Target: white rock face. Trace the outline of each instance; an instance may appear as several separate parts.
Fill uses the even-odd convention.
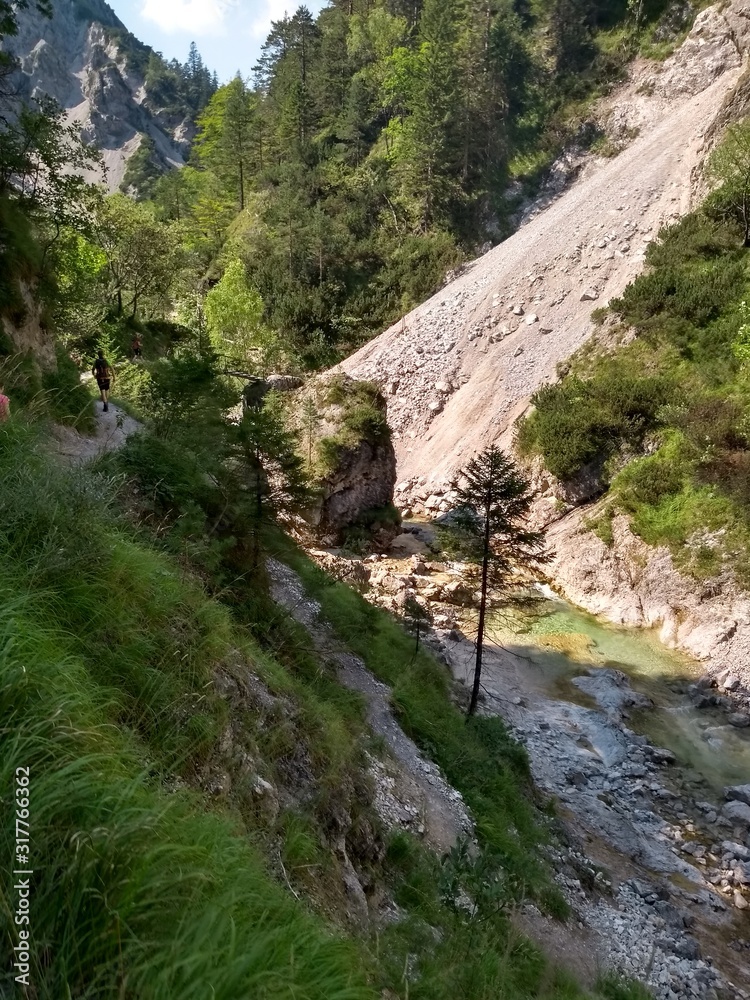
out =
[[[586,523],[598,513],[596,506],[576,509],[550,526],[547,538],[556,555],[547,572],[562,592],[577,605],[619,624],[659,629],[661,641],[705,663],[707,671],[730,680],[733,689],[739,686],[750,688],[750,596],[739,591],[728,579],[699,582],[678,571],[667,548],[650,548],[630,531],[626,516],[617,516],[612,523],[612,544],[608,545],[586,528]]]
[[[128,160],[139,147],[145,134],[153,140],[159,158],[164,166],[182,166],[193,135],[193,126],[160,108],[148,93],[143,77],[130,66],[125,49],[117,40],[116,33],[126,34],[127,30],[103,0],[89,0],[88,6],[93,16],[81,17],[74,0],[55,0],[52,20],[42,17],[33,6],[18,14],[19,34],[5,40],[5,48],[21,61],[17,83],[20,94],[28,98],[44,94],[50,95],[66,110],[69,120],[80,125],[84,138],[95,143],[103,151],[109,189],[117,191],[122,181]]]

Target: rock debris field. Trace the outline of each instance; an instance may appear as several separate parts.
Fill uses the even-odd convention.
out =
[[[632,113],[641,132],[628,148],[611,160],[589,160],[575,184],[504,242],[468,266],[455,280],[341,365],[353,377],[379,382],[388,397],[388,416],[394,435],[402,487],[400,505],[420,509],[428,497],[438,495],[467,458],[493,440],[508,444],[515,419],[523,412],[533,391],[556,378],[556,365],[569,357],[592,333],[591,312],[619,295],[642,268],[647,247],[662,227],[691,209],[697,170],[705,154],[704,141],[737,81],[750,28],[737,3],[720,12],[714,7],[702,12],[683,47],[641,83],[633,79],[607,113],[616,118]]]

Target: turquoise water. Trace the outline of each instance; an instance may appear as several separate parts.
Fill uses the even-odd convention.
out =
[[[750,781],[750,729],[739,730],[728,725],[724,714],[717,709],[696,710],[690,702],[685,689],[703,673],[699,664],[663,646],[654,632],[612,626],[557,599],[544,601],[542,613],[526,628],[504,628],[501,641],[522,647],[539,684],[555,697],[590,705],[591,701],[569,682],[572,678],[585,673],[592,667],[613,667],[627,673],[634,689],[650,698],[655,707],[633,712],[627,724],[636,731],[645,734],[654,744],[672,749],[686,773],[701,779],[718,793],[724,785]]]

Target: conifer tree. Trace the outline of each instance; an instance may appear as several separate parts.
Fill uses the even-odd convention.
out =
[[[311,503],[312,493],[304,473],[302,460],[299,456],[296,436],[286,428],[282,404],[275,393],[269,393],[261,406],[247,409],[240,428],[240,439],[249,471],[248,491],[250,499],[250,562],[253,570],[257,570],[260,564],[261,538],[264,528],[302,511]]]
[[[514,596],[512,586],[514,573],[520,569],[534,569],[550,558],[544,547],[544,533],[528,529],[526,521],[533,498],[529,483],[515,466],[494,443],[472,460],[460,471],[453,484],[455,498],[450,527],[466,559],[474,565],[478,578],[480,595],[473,683],[468,715],[473,715],[478,704],[488,611],[496,604],[528,603],[522,595]]]

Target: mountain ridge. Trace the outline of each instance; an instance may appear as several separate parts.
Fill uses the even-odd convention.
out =
[[[116,190],[122,185],[129,160],[147,140],[153,142],[154,169],[161,171],[183,165],[195,132],[191,114],[180,115],[162,105],[148,86],[144,66],[153,58],[165,61],[149,47],[138,41],[104,0],[56,0],[52,18],[47,19],[34,8],[18,12],[18,35],[4,40],[4,48],[19,61],[19,71],[14,77],[19,96],[28,101],[43,93],[55,99],[66,111],[69,121],[80,124],[83,138],[102,149],[109,190]]]

